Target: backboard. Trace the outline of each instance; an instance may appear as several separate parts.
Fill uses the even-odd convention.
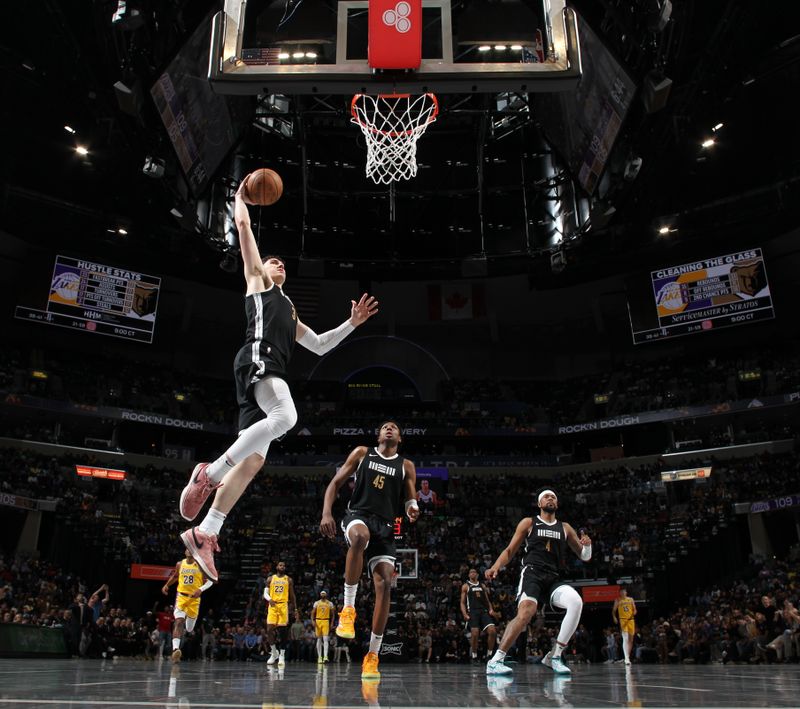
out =
[[[500,4],[483,0],[422,0],[422,61],[416,70],[372,70],[368,61],[368,24],[369,0],[225,0],[224,7],[214,18],[211,41],[209,79],[218,94],[336,94],[421,93],[427,91],[456,94],[503,92],[548,92],[572,89],[580,79],[581,67],[575,14],[562,0],[508,0]]]

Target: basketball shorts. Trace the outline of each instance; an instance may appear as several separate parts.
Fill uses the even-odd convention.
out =
[[[268,608],[267,619],[267,624],[270,625],[284,626],[288,625],[289,612],[288,611],[288,602],[283,601],[281,602],[277,602],[273,605],[270,604]]]
[[[330,619],[323,619],[321,620],[315,620],[315,633],[316,637],[324,637],[330,634]]]
[[[257,404],[254,390],[255,384],[261,379],[268,377],[274,377],[285,378],[279,371],[271,371],[271,366],[277,368],[277,364],[266,361],[266,371],[259,377],[255,376],[256,368],[254,364],[234,368],[234,376],[236,388],[237,401],[239,409],[238,431],[241,432],[260,420],[266,418],[266,414]]]
[[[474,629],[476,628],[482,631],[491,626],[495,625],[495,621],[486,610],[470,610],[469,612],[470,618],[468,622],[468,629]]]
[[[627,619],[620,619],[620,631],[623,633],[627,633],[632,637],[635,633],[635,622],[633,618]]]
[[[174,618],[186,618],[195,619],[199,616],[200,599],[181,593],[177,593],[175,606],[173,614]]]
[[[387,562],[393,565],[396,559],[396,550],[394,541],[393,524],[371,514],[353,511],[347,513],[341,523],[341,527],[344,532],[348,545],[350,544],[348,533],[353,526],[361,524],[368,528],[370,536],[365,553],[365,558],[371,574],[380,562]]]
[[[534,567],[526,565],[522,569],[518,586],[516,598],[518,603],[524,600],[531,600],[536,602],[540,609],[547,602],[548,604],[554,591],[561,585],[567,585],[560,578],[558,574],[554,574],[534,569]]]

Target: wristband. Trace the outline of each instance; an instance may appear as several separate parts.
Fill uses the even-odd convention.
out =
[[[592,545],[588,545],[582,547],[580,555],[581,560],[586,561],[590,561],[592,554]]]
[[[412,507],[419,509],[417,502],[414,498],[405,502],[405,511],[408,512],[408,510]]]

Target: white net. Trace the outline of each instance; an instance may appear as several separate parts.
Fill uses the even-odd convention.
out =
[[[356,94],[351,102],[352,122],[360,126],[367,143],[366,175],[377,184],[388,184],[394,181],[409,179],[417,175],[416,142],[438,115],[438,102],[434,94],[426,93],[416,96],[405,94],[379,95]]]

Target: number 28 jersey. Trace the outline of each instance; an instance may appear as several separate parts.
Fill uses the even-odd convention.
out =
[[[404,458],[398,454],[388,458],[381,455],[376,448],[371,448],[356,469],[354,489],[348,507],[350,512],[376,516],[389,523],[393,523],[396,517],[402,514],[404,498],[403,490],[405,473],[404,466]]]

